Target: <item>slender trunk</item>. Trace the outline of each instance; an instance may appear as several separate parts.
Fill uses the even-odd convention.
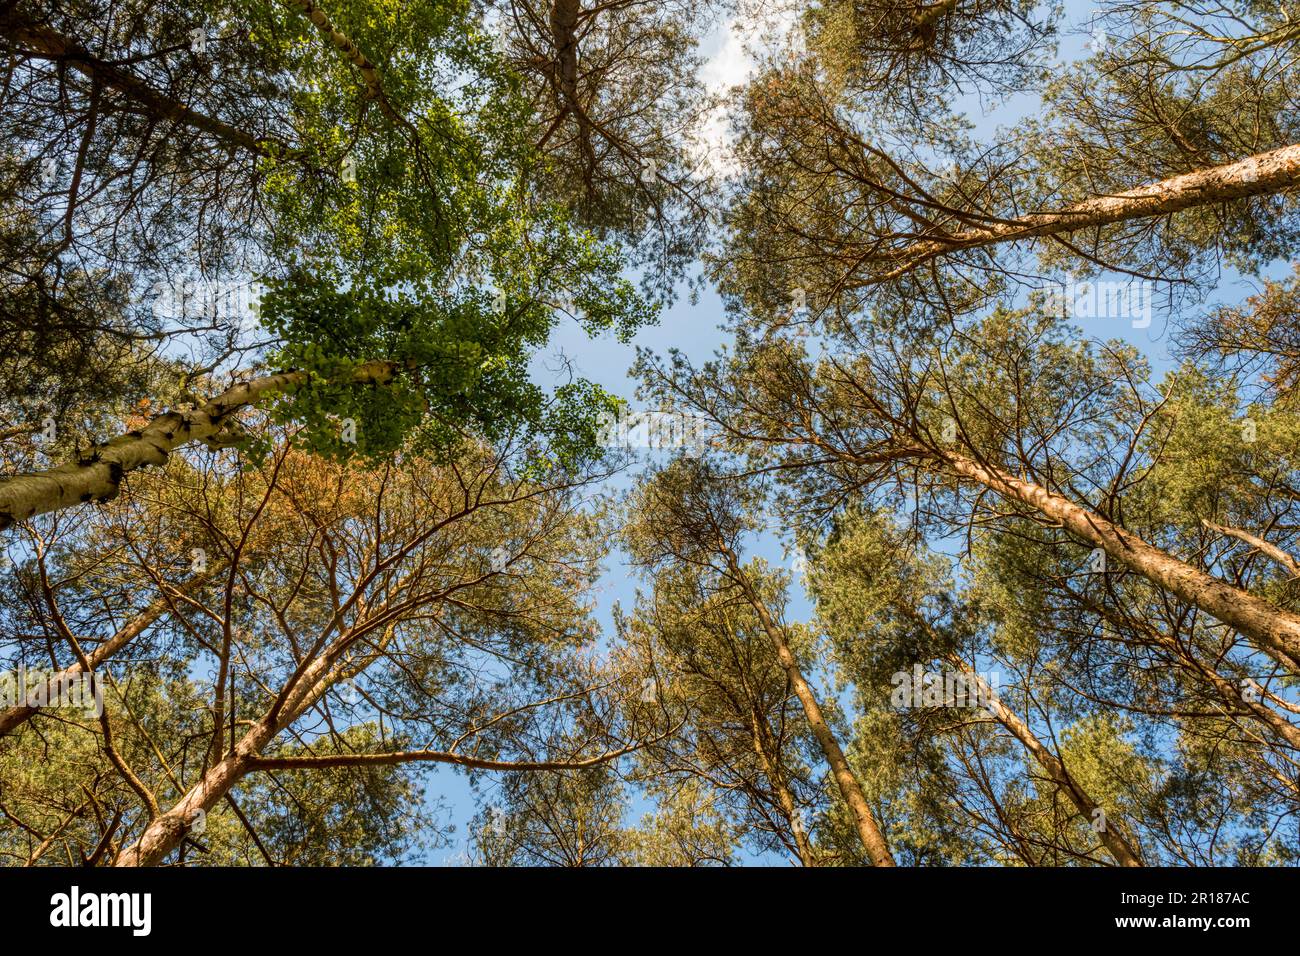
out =
[[[1047,774],[1068,796],[1079,812],[1090,824],[1094,822],[1093,812],[1099,807],[1072,776],[1061,759],[1038,739],[1026,722],[1010,710],[978,673],[956,654],[947,654],[946,661],[970,680],[975,681],[979,686],[982,701],[987,702],[987,712],[1023,745]],[[1144,865],[1139,855],[1123,834],[1113,825],[1113,821],[1108,821],[1099,831],[1103,844],[1119,866],[1136,867]],[[940,636],[927,619],[911,606],[900,606],[900,610],[911,620],[923,628],[936,646],[942,646]]]
[[[313,23],[328,42],[354,65],[360,74],[370,97],[375,100],[386,117],[397,124],[410,127],[410,123],[393,106],[384,89],[378,69],[360,49],[331,19],[325,11],[311,0],[282,0],[286,5],[298,11]]]
[[[985,682],[964,662],[954,656],[949,658],[949,663],[980,684],[982,698],[988,702],[988,710],[991,716],[1021,742],[1056,785],[1065,792],[1081,815],[1092,825],[1097,821],[1093,814],[1099,807],[1074,779],[1061,759],[1040,741],[1026,723],[1003,703]],[[1121,867],[1143,867],[1140,857],[1111,819],[1104,819],[1098,830],[1099,836],[1111,855]]]
[[[1076,536],[1103,550],[1108,556],[1193,605],[1203,609],[1253,642],[1259,649],[1294,672],[1300,674],[1300,615],[1281,609],[1262,599],[1228,584],[1172,556],[1098,514],[1036,484],[957,453],[940,453],[936,457],[959,475],[974,480],[997,493],[1030,506],[1058,522]]]
[[[829,764],[841,794],[852,813],[859,836],[870,860],[874,866],[895,866],[886,841],[871,811],[861,787],[828,725],[815,695],[803,676],[782,629],[772,618],[764,602],[741,567],[734,553],[724,545],[723,553],[733,576],[742,587],[762,626],[772,642],[779,662],[785,671],[800,702],[813,734]]]
[[[123,477],[145,466],[164,466],[172,450],[196,441],[220,439],[234,414],[269,397],[274,393],[291,391],[308,381],[306,372],[290,371],[260,377],[229,388],[191,413],[170,412],[154,417],[144,429],[123,435],[92,449],[79,461],[41,472],[0,479],[0,531],[25,518],[91,501],[105,501],[116,497]],[[400,366],[390,362],[369,362],[355,369],[353,381],[359,383],[381,383],[391,379]]]
[[[751,711],[751,724],[754,748],[764,772],[777,795],[777,799],[790,825],[800,860],[804,867],[817,866],[816,856],[802,824],[794,798],[779,767],[779,755],[768,752],[775,749],[772,745],[770,729],[763,718],[755,711]]]
[[[91,670],[97,667],[127,644],[163,615],[173,603],[164,596],[160,596],[110,638],[99,645],[87,658]],[[0,712],[0,736],[10,733],[33,717],[41,707],[23,702]],[[47,685],[53,689],[87,671],[81,661],[77,661],[50,679]],[[221,568],[216,565],[198,580],[207,580]]]
[[[862,286],[900,275],[931,259],[956,251],[975,249],[1015,240],[1068,233],[1081,229],[1136,219],[1167,215],[1186,209],[1282,191],[1300,185],[1300,144],[1293,144],[1236,161],[1180,175],[1112,195],[1093,197],[1062,210],[1030,214],[994,224],[918,241],[878,258],[900,263],[883,276],[856,283]]]

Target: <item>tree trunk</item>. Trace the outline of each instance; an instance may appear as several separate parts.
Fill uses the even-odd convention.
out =
[[[1091,824],[1095,824],[1094,812],[1099,807],[1072,777],[1061,759],[1041,742],[1025,722],[999,699],[982,679],[964,662],[954,656],[949,659],[949,663],[961,670],[969,679],[973,679],[981,685],[983,699],[989,702],[988,711],[993,718],[1019,740],[1053,781],[1066,793],[1081,815]],[[1144,865],[1136,851],[1110,819],[1103,818],[1098,833],[1107,850],[1120,866],[1139,867]]]
[[[378,69],[350,38],[336,25],[322,9],[310,0],[283,0],[286,5],[297,10],[314,24],[328,42],[354,65],[360,74],[370,96],[379,106],[384,115],[393,122],[409,128],[413,128],[403,115],[393,106],[384,89]]]
[[[167,611],[173,604],[164,596],[160,596],[108,640],[99,645],[87,658],[92,671],[140,634]],[[21,703],[0,712],[0,736],[10,733],[33,717],[40,708]],[[57,687],[60,683],[76,677],[86,671],[81,662],[77,661],[57,674],[49,682],[50,687]],[[225,565],[215,565],[197,580],[207,580],[222,569]]]
[[[233,789],[240,779],[253,769],[253,761],[278,733],[293,723],[328,688],[331,663],[330,655],[323,655],[304,670],[294,690],[278,710],[274,707],[257,722],[225,757],[207,771],[200,780],[172,808],[152,819],[135,843],[119,851],[114,861],[114,867],[156,866],[173,850],[181,844],[189,830],[196,812],[206,813]]]
[[[724,555],[733,576],[741,586],[759,618],[761,624],[773,644],[779,662],[785,671],[801,704],[812,731],[831,769],[842,796],[852,812],[858,834],[872,864],[876,866],[896,866],[891,853],[858,782],[825,719],[815,695],[803,676],[782,629],[773,619],[760,595],[756,592],[732,551],[724,545]]]
[[[1060,523],[1074,535],[1102,549],[1111,558],[1239,631],[1263,652],[1300,675],[1300,615],[1279,608],[1250,593],[1227,584],[1153,546],[1100,515],[1038,485],[954,452],[935,455],[957,474],[973,480],[1006,497],[1028,505]]]
[[[307,372],[290,371],[265,376],[233,386],[191,413],[170,412],[154,417],[143,430],[132,432],[92,449],[82,460],[41,472],[0,479],[0,531],[25,518],[91,501],[105,501],[116,497],[123,477],[147,465],[164,466],[172,450],[199,440],[210,440],[222,434],[233,413],[257,404],[276,392],[289,392],[307,382]],[[381,383],[390,380],[399,368],[396,363],[379,361],[363,364],[354,371],[354,383]]]
[[[1171,214],[1186,209],[1277,192],[1300,185],[1300,144],[1293,144],[1236,161],[1172,177],[1113,195],[1092,198],[1059,211],[1028,214],[1007,221],[916,242],[877,258],[901,263],[885,275],[857,283],[863,285],[896,277],[937,256],[1021,239],[1061,234],[1123,221]]]
[[[772,745],[770,728],[756,710],[751,710],[751,723],[754,747],[764,772],[776,793],[784,814],[789,822],[800,861],[804,867],[817,866],[817,859],[804,828],[793,796],[780,769],[780,755],[768,752],[775,749]]]
[[[582,8],[580,0],[553,0],[549,16],[552,39],[555,48],[554,81],[565,109],[571,112],[579,128],[579,145],[585,161],[588,187],[597,162],[594,149],[592,124],[580,99],[578,84],[578,50],[577,27]]]

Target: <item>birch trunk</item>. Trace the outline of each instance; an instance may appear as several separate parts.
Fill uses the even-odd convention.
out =
[[[95,448],[79,461],[41,472],[0,479],[0,530],[33,516],[87,502],[109,500],[117,496],[123,477],[146,466],[164,466],[172,451],[187,444],[221,437],[235,413],[261,402],[277,392],[289,392],[308,381],[306,372],[292,371],[268,375],[235,385],[192,412],[170,412],[154,417],[144,429],[123,435]],[[390,362],[369,362],[354,370],[355,383],[382,383],[392,378],[399,366]]]
[[[379,106],[384,115],[396,124],[410,127],[409,121],[392,105],[383,87],[378,69],[359,47],[332,20],[324,10],[310,0],[284,0],[286,5],[296,10],[309,20],[329,43],[347,59],[359,72],[368,94]]]

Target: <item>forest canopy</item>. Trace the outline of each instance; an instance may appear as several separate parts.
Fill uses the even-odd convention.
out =
[[[1259,0],[1044,3],[1027,0],[252,0],[0,0],[0,860],[7,866],[356,866],[443,862],[489,866],[1296,866],[1300,849],[1300,6]]]

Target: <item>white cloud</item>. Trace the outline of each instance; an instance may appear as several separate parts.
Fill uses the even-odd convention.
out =
[[[699,45],[705,58],[698,74],[709,93],[723,95],[748,81],[757,69],[760,58],[787,46],[793,39],[799,15],[799,5],[784,5],[761,16],[731,16],[718,24]],[[698,156],[717,173],[728,174],[737,170],[732,152],[729,123],[730,101],[725,101],[702,118],[698,138]]]
[[[736,17],[729,17],[718,25],[700,46],[706,50],[712,45],[717,49],[707,58],[700,70],[700,76],[709,92],[722,92],[747,80],[757,65],[748,50]]]

